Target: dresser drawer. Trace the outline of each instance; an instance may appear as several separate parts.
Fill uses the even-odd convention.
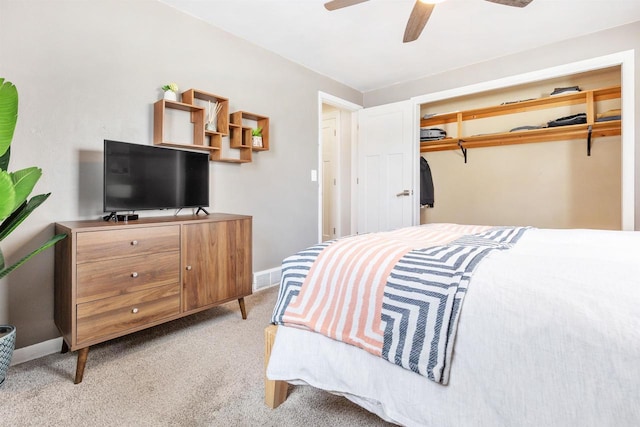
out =
[[[77,281],[76,300],[78,304],[99,299],[132,293],[133,292],[158,286],[175,284],[179,284],[180,260],[180,252],[163,252],[158,254],[138,256],[77,264]]]
[[[179,314],[180,306],[180,284],[175,284],[147,289],[124,295],[92,301],[77,305],[76,337],[78,345],[87,342],[97,341],[104,337],[114,337],[123,332],[155,322],[173,315]]]
[[[114,258],[120,258],[139,255],[152,254],[169,251],[178,251],[180,244],[180,228],[177,224],[170,226],[148,227],[135,227],[120,229],[77,233],[76,259],[78,263],[97,261]]]

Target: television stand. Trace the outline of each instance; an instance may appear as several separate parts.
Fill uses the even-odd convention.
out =
[[[183,216],[146,217],[134,222],[120,222],[104,224],[101,219],[55,223],[56,234],[66,234],[67,238],[55,246],[55,289],[54,320],[64,340],[62,351],[78,352],[74,383],[82,381],[90,347],[123,336],[203,311],[231,301],[238,301],[242,319],[248,318],[244,298],[252,294],[252,220],[251,216],[217,213],[206,216],[187,215]]]

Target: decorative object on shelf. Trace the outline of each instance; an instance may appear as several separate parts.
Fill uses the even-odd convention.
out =
[[[42,170],[37,167],[30,167],[14,172],[7,172],[10,158],[10,148],[17,120],[18,106],[18,95],[17,88],[11,83],[0,77],[0,222],[0,241],[4,240],[14,230],[41,204],[49,197],[50,193],[38,195],[28,199],[31,192],[42,174]],[[9,366],[15,345],[15,327],[10,325],[6,326],[0,325],[0,385],[4,382],[6,372]],[[4,257],[0,249],[0,278],[4,277],[33,257],[66,237],[63,233],[53,237],[39,247],[10,266],[5,265]]]
[[[178,89],[178,85],[173,82],[166,85],[162,86],[162,88],[164,91],[164,99],[174,101],[178,101],[177,95]]]
[[[256,128],[252,129],[252,146],[254,147],[258,147],[263,148],[262,129],[261,127],[258,128]]]
[[[217,132],[217,119],[218,115],[221,110],[222,106],[219,102],[211,103],[211,101],[208,101],[208,107],[207,118],[206,122],[205,129],[209,131]]]

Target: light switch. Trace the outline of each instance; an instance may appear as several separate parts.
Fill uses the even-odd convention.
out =
[[[318,175],[317,170],[311,170],[311,181],[316,182],[318,179]]]

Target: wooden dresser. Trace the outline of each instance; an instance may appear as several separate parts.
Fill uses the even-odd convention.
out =
[[[89,346],[204,310],[231,300],[238,299],[243,319],[246,315],[243,298],[252,293],[252,220],[250,216],[226,214],[212,214],[205,216],[186,216],[154,217],[127,222],[81,221],[56,223],[56,233],[65,233],[68,237],[55,246],[55,322],[63,338],[63,351],[78,351],[75,383],[81,383]]]

